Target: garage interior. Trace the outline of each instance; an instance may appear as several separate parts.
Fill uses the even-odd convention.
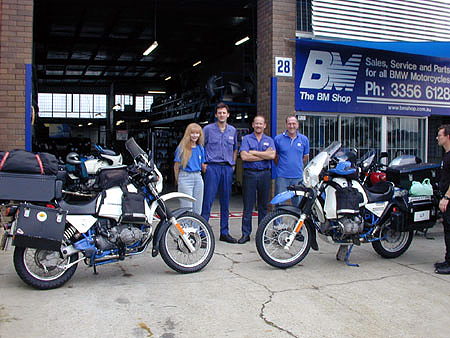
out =
[[[172,167],[174,151],[188,123],[195,122],[204,125],[214,121],[215,104],[223,100],[232,109],[229,122],[237,128],[239,137],[248,133],[256,108],[256,0],[233,0],[225,1],[203,0],[194,1],[164,0],[116,2],[106,1],[89,1],[65,2],[54,0],[36,0],[34,5],[33,34],[33,105],[36,111],[33,140],[33,151],[51,151],[63,160],[69,151],[75,151],[88,155],[95,143],[122,153],[127,161],[124,141],[133,136],[144,149],[152,149],[157,164],[168,182],[173,182]],[[95,105],[83,115],[80,102],[90,96],[102,95],[106,105],[105,111],[95,111]],[[157,47],[147,55],[143,53],[152,45]],[[45,94],[48,101],[46,106],[42,104]],[[245,38],[242,44],[235,43]]]

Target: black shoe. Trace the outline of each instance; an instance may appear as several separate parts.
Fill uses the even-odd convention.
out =
[[[239,244],[243,244],[249,241],[250,241],[250,236],[246,235],[247,236],[242,236],[238,241]]]
[[[237,240],[230,235],[228,234],[224,235],[220,235],[220,241],[222,241],[234,244],[237,243]]]
[[[435,272],[439,274],[450,274],[450,263],[446,262],[445,265],[439,267],[435,269]]]
[[[435,269],[443,267],[448,264],[447,261],[442,261],[444,262],[436,262],[434,265]]]

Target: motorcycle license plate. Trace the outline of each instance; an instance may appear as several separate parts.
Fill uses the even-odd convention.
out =
[[[422,221],[431,219],[430,218],[430,210],[422,210],[424,211],[420,211],[414,212],[414,222]]]

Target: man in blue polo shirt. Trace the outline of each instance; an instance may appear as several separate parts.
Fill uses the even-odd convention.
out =
[[[204,193],[202,209],[202,215],[208,222],[211,208],[218,190],[219,190],[220,210],[221,214],[220,221],[220,240],[230,243],[237,243],[237,240],[229,234],[228,220],[229,216],[229,202],[231,194],[233,172],[235,168],[237,153],[237,139],[236,128],[226,123],[229,116],[229,110],[227,105],[223,103],[219,103],[216,108],[216,114],[217,122],[205,126],[203,130],[204,134],[204,138],[206,159],[206,170],[204,178]]]
[[[242,223],[242,236],[237,242],[241,244],[250,241],[250,236],[252,229],[252,213],[257,195],[258,215],[258,225],[267,213],[268,196],[271,183],[271,162],[275,157],[275,146],[272,138],[264,134],[264,130],[266,125],[264,116],[258,115],[254,118],[252,125],[254,132],[243,137],[240,149],[240,155],[243,162],[243,199],[244,207]]]
[[[299,123],[297,117],[293,115],[286,118],[286,131],[276,136],[274,140],[277,155],[275,161],[277,167],[276,190],[276,194],[286,191],[288,186],[292,184],[296,184],[302,181],[303,177],[303,167],[309,160],[309,141],[307,137],[299,132],[298,133]],[[298,205],[300,198],[297,196],[293,198],[293,205]]]

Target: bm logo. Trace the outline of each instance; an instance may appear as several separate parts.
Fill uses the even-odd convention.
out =
[[[353,54],[344,65],[338,52],[331,52],[311,50],[309,55],[301,81],[300,88],[332,90],[333,86],[337,91],[345,90],[346,91],[353,91],[362,56],[359,54]]]

